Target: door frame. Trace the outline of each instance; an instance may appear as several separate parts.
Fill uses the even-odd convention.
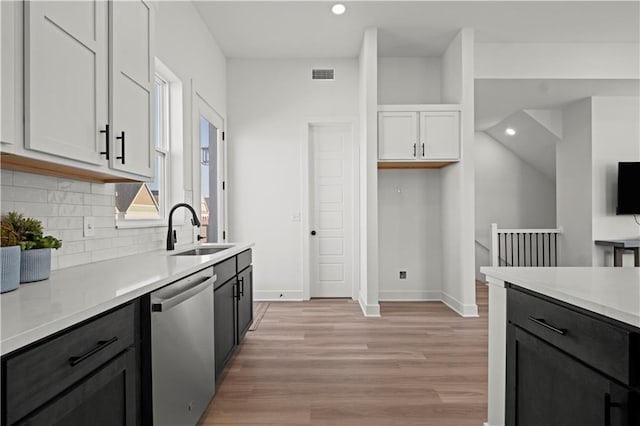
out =
[[[349,116],[307,118],[304,124],[304,137],[301,146],[301,216],[302,272],[302,280],[303,300],[310,300],[311,272],[311,240],[310,236],[311,226],[311,194],[312,170],[311,165],[313,160],[311,146],[311,127],[316,126],[324,126],[347,125],[351,127],[352,135],[352,225],[352,245],[353,249],[351,254],[352,270],[352,287],[351,296],[353,300],[358,300],[358,295],[360,276],[360,267],[358,261],[360,257],[360,224],[359,220],[360,214],[360,144],[359,121],[357,117]]]
[[[218,226],[218,243],[223,243],[229,241],[228,226],[228,205],[227,194],[228,190],[227,177],[227,138],[222,138],[223,131],[226,137],[226,118],[216,110],[196,88],[196,83],[192,80],[191,89],[191,101],[192,105],[191,114],[192,123],[191,148],[192,180],[193,199],[192,203],[195,210],[200,211],[199,205],[201,197],[200,154],[200,123],[199,121],[202,110],[204,112],[203,116],[212,124],[217,127],[218,156],[222,159],[220,163],[222,170],[218,170],[218,200],[222,202],[222,208],[221,212],[216,219]],[[225,190],[221,190],[223,181],[225,185]],[[223,240],[223,232],[227,233]]]

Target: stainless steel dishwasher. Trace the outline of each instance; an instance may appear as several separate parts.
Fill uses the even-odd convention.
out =
[[[214,319],[213,286],[216,279],[212,266],[151,293],[152,376],[153,402],[153,426],[191,426],[196,424],[208,405],[215,392],[215,368],[213,319]]]

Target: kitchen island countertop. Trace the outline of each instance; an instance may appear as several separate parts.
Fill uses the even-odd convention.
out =
[[[52,271],[50,278],[45,281],[21,284],[17,290],[2,294],[0,298],[0,313],[1,323],[0,348],[2,356],[80,322],[148,293],[186,276],[222,261],[252,247],[253,243],[228,243],[226,244],[208,244],[207,246],[231,247],[215,254],[192,256],[171,256],[197,246],[178,247],[175,251],[160,250]]]

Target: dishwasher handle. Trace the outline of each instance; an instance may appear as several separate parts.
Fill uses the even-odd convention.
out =
[[[152,298],[151,304],[152,312],[163,312],[187,300],[211,286],[215,283],[217,276],[213,275],[193,284],[194,285],[174,296],[165,299],[161,298]]]

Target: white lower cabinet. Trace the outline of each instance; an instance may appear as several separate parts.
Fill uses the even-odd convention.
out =
[[[21,164],[60,175],[65,170],[75,177],[89,176],[107,181],[146,180],[153,177],[153,120],[154,90],[153,43],[154,9],[148,1],[85,0],[81,1],[28,1],[3,8],[2,22],[3,70],[14,71],[2,74],[2,89],[17,87],[11,98],[2,96],[2,124],[15,124],[2,134],[4,163],[19,169]],[[17,65],[24,63],[24,70]]]
[[[378,157],[380,161],[413,162],[422,162],[445,161],[452,162],[460,160],[460,110],[430,111],[382,111],[378,113]]]

